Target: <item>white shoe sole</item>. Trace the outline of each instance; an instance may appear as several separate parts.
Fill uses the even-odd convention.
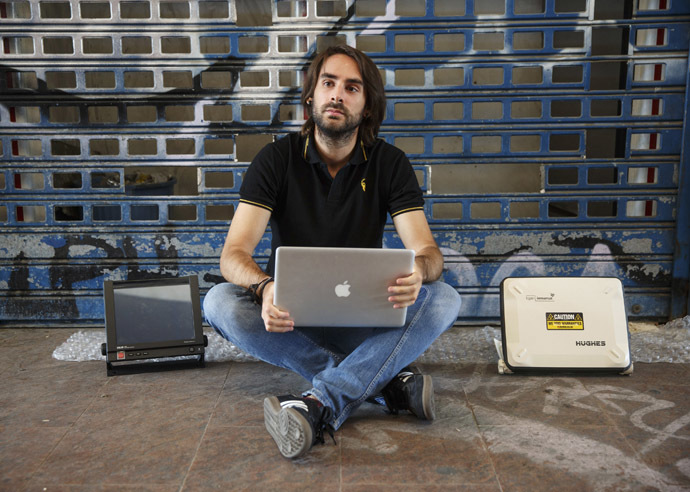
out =
[[[427,420],[432,421],[436,419],[434,392],[432,379],[430,375],[423,375],[423,390],[422,394],[423,406],[424,418]]]
[[[305,417],[296,410],[292,408],[282,408],[276,396],[265,398],[264,403],[264,415],[265,425],[267,430],[276,443],[282,455],[287,458],[296,458],[307,452],[312,447],[313,435],[311,426]]]

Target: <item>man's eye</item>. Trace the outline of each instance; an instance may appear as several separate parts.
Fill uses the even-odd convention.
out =
[[[347,89],[351,92],[359,92],[359,88],[355,86],[352,86]]]

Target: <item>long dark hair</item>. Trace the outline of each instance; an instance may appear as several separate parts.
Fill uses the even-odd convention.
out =
[[[317,56],[312,62],[307,72],[302,91],[301,100],[303,107],[308,108],[309,117],[301,128],[302,135],[308,135],[313,131],[315,124],[312,116],[313,108],[306,103],[313,95],[323,63],[330,57],[337,54],[343,54],[353,59],[357,64],[363,79],[365,98],[365,116],[359,128],[359,135],[365,145],[372,145],[377,136],[380,126],[385,114],[386,105],[384,85],[377,67],[367,55],[356,49],[347,45],[337,45],[329,47]]]

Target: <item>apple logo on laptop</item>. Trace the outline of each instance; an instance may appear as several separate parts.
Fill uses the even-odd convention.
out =
[[[335,292],[336,296],[341,297],[347,297],[351,294],[350,289],[351,285],[348,284],[348,281],[345,281],[344,283],[336,285],[335,290]]]

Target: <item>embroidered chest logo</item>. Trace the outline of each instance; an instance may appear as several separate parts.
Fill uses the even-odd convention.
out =
[[[362,179],[360,183],[360,184],[362,188],[363,192],[366,192],[366,179]]]

